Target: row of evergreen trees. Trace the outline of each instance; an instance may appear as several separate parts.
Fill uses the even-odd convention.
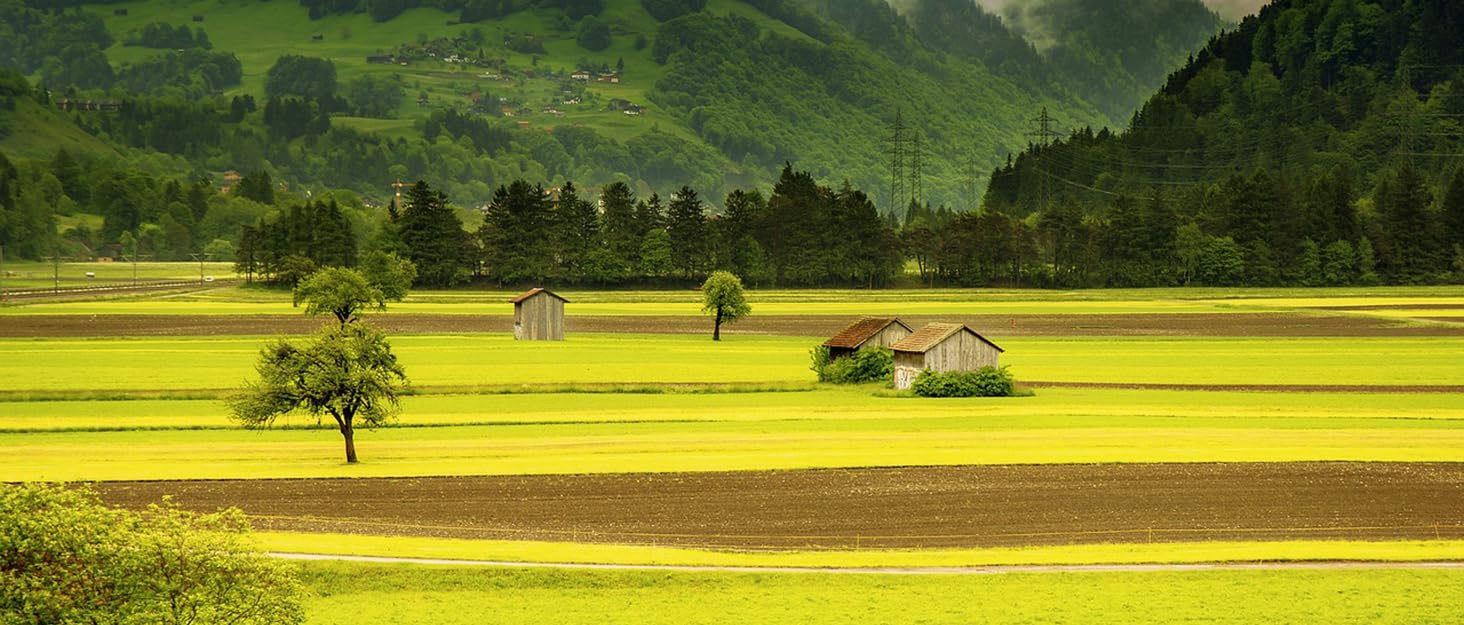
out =
[[[917,261],[926,279],[971,286],[1003,284],[1069,287],[1133,287],[1182,285],[1251,286],[1443,283],[1464,280],[1464,168],[1455,172],[1441,191],[1433,192],[1418,169],[1404,162],[1380,182],[1372,195],[1362,197],[1349,167],[1339,167],[1312,180],[1303,189],[1262,169],[1250,175],[1234,174],[1203,191],[1167,195],[1157,190],[1146,196],[1114,194],[1102,206],[1082,206],[1070,198],[1022,218],[990,208],[976,213],[912,210],[903,233],[906,252]]]
[[[759,284],[814,286],[841,285],[882,286],[901,273],[904,259],[895,227],[881,218],[867,195],[848,186],[838,190],[818,185],[811,175],[788,166],[769,198],[756,191],[735,191],[727,197],[725,210],[714,216],[695,190],[685,186],[666,202],[656,193],[642,200],[624,183],[609,184],[595,201],[582,196],[571,182],[552,190],[520,180],[499,188],[475,231],[468,231],[444,194],[421,181],[406,191],[400,207],[393,201],[386,223],[366,241],[369,249],[396,253],[416,263],[419,284],[447,286],[477,278],[503,284],[555,281],[598,285],[674,281],[695,282],[716,269],[727,269]],[[275,281],[292,282],[313,266],[354,265],[356,252],[350,221],[332,201],[300,205],[243,229],[238,250],[239,270]]]

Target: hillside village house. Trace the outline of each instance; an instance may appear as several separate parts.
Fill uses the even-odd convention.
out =
[[[894,388],[903,390],[911,388],[920,372],[927,369],[936,372],[975,371],[985,367],[997,367],[1003,349],[963,324],[930,323],[894,344]]]
[[[544,288],[535,288],[520,295],[512,300],[514,307],[514,340],[542,340],[560,341],[564,340],[564,308],[568,300]]]
[[[830,360],[850,356],[862,350],[890,347],[911,334],[913,330],[907,325],[896,318],[870,318],[866,317],[853,323],[823,343],[824,347],[828,348]]]

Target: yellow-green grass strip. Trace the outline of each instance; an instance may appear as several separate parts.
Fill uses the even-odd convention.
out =
[[[572,393],[430,394],[403,398],[402,414],[392,427],[432,427],[502,424],[677,422],[765,422],[887,419],[904,421],[967,418],[981,428],[1082,428],[1122,425],[1190,427],[1268,427],[1288,420],[1313,426],[1343,427],[1355,420],[1367,420],[1367,427],[1387,427],[1388,421],[1464,420],[1464,393],[1400,394],[1208,392],[1047,388],[1030,397],[999,399],[928,400],[876,397],[877,386],[825,387],[790,387],[804,392],[702,392],[695,387],[657,392],[650,386],[643,392]],[[223,397],[196,399],[67,400],[59,396],[38,401],[0,401],[0,432],[36,432],[58,430],[233,429]],[[278,427],[314,427],[316,420],[296,414],[279,420]]]
[[[340,435],[328,430],[196,430],[0,433],[0,481],[71,481],[556,474],[760,470],[842,467],[1054,463],[1360,461],[1419,462],[1464,462],[1464,422],[1452,420],[1345,419],[1250,419],[1139,417],[1088,420],[1085,427],[1072,427],[1070,417],[996,419],[978,416],[916,419],[883,418],[768,421],[582,423],[389,429],[357,432],[357,445],[362,464],[343,464]]]
[[[1001,361],[1011,367],[1018,380],[1150,384],[1249,385],[1464,385],[1464,337],[1395,338],[994,338],[1008,350]],[[505,333],[446,336],[414,335],[392,337],[392,343],[413,383],[427,387],[466,387],[504,385],[642,384],[657,383],[808,384],[813,378],[808,369],[808,350],[823,337],[735,336],[716,344],[701,335],[581,334],[559,343],[516,342]],[[135,338],[131,339],[0,339],[0,395],[40,391],[126,391],[211,390],[236,388],[251,377],[259,349],[271,339],[264,337]]]
[[[745,551],[656,546],[378,536],[367,535],[260,531],[253,534],[259,548],[273,552],[509,562],[692,566],[846,568],[963,567],[1018,565],[1052,565],[1311,561],[1381,561],[1402,562],[1464,560],[1464,541],[1364,541],[1186,542],[1131,544],[1095,544],[1031,547],[887,550]]]
[[[129,283],[135,278],[141,282],[151,282],[185,280],[199,280],[201,266],[197,263],[173,262],[140,262],[136,264],[125,262],[64,262],[54,265],[48,262],[6,260],[5,265],[6,276],[0,276],[0,285],[6,290],[43,288],[52,286],[59,276],[62,287],[72,287]],[[202,268],[205,276],[212,276],[218,279],[231,279],[236,277],[233,262],[205,262]]]
[[[840,315],[857,317],[861,315],[966,315],[1228,313],[1258,312],[1243,307],[1186,301],[973,302],[969,301],[913,301],[901,299],[865,301],[856,298],[837,301],[765,301],[753,292],[749,299],[756,315]],[[114,301],[21,302],[0,309],[0,315],[47,314],[93,315],[98,314],[136,315],[286,315],[300,313],[287,300],[235,301],[212,298],[167,298],[148,297]],[[699,301],[603,302],[579,301],[568,295],[571,301],[566,310],[569,316],[703,316]],[[505,295],[485,302],[477,298],[416,298],[388,305],[388,314],[511,315],[514,309]]]
[[[1447,591],[1464,583],[1464,573],[1454,570],[1320,570],[1140,572],[920,576],[721,572],[579,571],[317,562],[298,567],[307,588],[305,607],[308,622],[317,625],[392,623],[403,625],[476,625],[502,623],[681,625],[699,623],[778,625],[847,625],[851,623],[920,623],[926,625],[1140,623],[1218,623],[1227,625],[1328,624],[1391,625],[1458,622],[1464,613],[1464,594]]]
[[[574,571],[346,563],[311,563],[299,567],[308,592],[304,603],[308,622],[317,625],[388,623],[404,625],[474,625],[502,623],[681,625],[696,623],[779,625],[846,625],[852,623],[920,623],[926,625],[1136,623],[1219,623],[1229,625],[1264,625],[1316,623],[1386,625],[1457,622],[1464,613],[1464,594],[1447,591],[1464,583],[1464,573],[1454,570],[1322,570],[1134,572],[922,576],[722,572]]]

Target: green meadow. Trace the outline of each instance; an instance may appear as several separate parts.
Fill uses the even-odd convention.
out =
[[[885,417],[904,420],[978,418],[993,424],[1039,424],[1035,419],[1067,420],[1071,426],[1089,426],[1110,419],[1173,419],[1179,422],[1230,420],[1237,426],[1286,420],[1344,425],[1358,419],[1421,422],[1464,420],[1464,394],[1426,393],[1401,394],[1206,392],[1050,388],[1027,397],[996,400],[962,399],[931,401],[878,394],[878,387],[820,388],[810,386],[767,391],[734,387],[667,390],[655,386],[588,392],[542,392],[538,389],[505,389],[491,393],[427,394],[403,398],[403,415],[392,427],[402,428],[474,425],[617,424],[648,422],[769,422],[867,419]],[[91,431],[142,429],[233,429],[223,398],[200,399],[16,400],[0,402],[0,432]],[[299,415],[280,419],[278,428],[313,428],[315,420]]]
[[[570,404],[553,422],[379,429],[357,433],[362,464],[350,467],[339,460],[340,436],[331,430],[131,429],[116,431],[12,431],[0,434],[0,476],[7,480],[87,480],[407,476],[754,470],[835,467],[1041,463],[1317,461],[1460,461],[1464,443],[1464,419],[1410,419],[1404,407],[1385,417],[1289,416],[1224,416],[1223,408],[1208,416],[1076,416],[1068,414],[1005,414],[980,408],[963,413],[958,408],[943,415],[923,415],[925,400],[893,399],[856,413],[839,407],[786,407],[777,419],[779,400],[804,401],[801,393],[704,397],[744,401],[754,416],[712,421],[716,413],[676,420],[675,409],[644,417],[633,409],[605,422],[574,421],[573,404],[595,403],[596,397]],[[529,396],[552,405],[557,395]],[[697,408],[682,408],[683,415],[699,414]]]
[[[0,275],[0,287],[4,290],[27,289],[52,287],[58,279],[62,288],[114,284],[126,284],[135,280],[149,282],[199,279],[201,266],[197,263],[161,262],[139,262],[135,264],[126,262],[66,262],[55,265],[47,262],[6,260],[4,264],[5,275]],[[223,279],[236,277],[232,262],[210,262],[203,263],[203,275]],[[8,307],[0,310],[28,314],[29,307]]]
[[[405,625],[440,625],[523,622],[668,624],[749,622],[845,625],[851,623],[993,624],[1143,622],[1249,624],[1326,623],[1409,624],[1450,622],[1464,611],[1464,594],[1446,591],[1464,582],[1464,575],[1456,571],[1404,570],[1356,571],[1341,570],[1059,573],[961,576],[827,575],[776,573],[629,571],[570,571],[351,564],[309,564],[301,570],[311,592],[306,611],[312,624],[390,622]]]
[[[1046,546],[966,548],[820,550],[728,550],[680,546],[387,536],[261,531],[252,535],[259,548],[274,552],[460,561],[465,565],[475,562],[559,563],[696,567],[866,569],[1103,565],[1298,562],[1421,562],[1464,559],[1464,540],[1407,541],[1313,540],[1231,542],[1227,541],[1081,544]]]
[[[1020,380],[1077,382],[1201,384],[1464,385],[1464,338],[1173,338],[1163,337],[1005,338],[992,337],[1008,350],[1002,359]],[[502,333],[443,336],[407,335],[392,338],[393,346],[414,384],[427,389],[611,383],[811,383],[807,352],[822,338],[740,336],[715,344],[702,335],[581,334],[561,343],[522,343]],[[126,339],[0,339],[0,396],[22,392],[85,393],[103,391],[176,391],[236,388],[253,374],[252,364],[268,337],[171,337]]]

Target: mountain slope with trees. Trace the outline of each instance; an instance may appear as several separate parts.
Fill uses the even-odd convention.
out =
[[[890,207],[883,137],[898,112],[923,136],[926,195],[938,203],[974,206],[972,164],[983,171],[1022,145],[1035,111],[1046,105],[1064,119],[1100,126],[1107,118],[1058,79],[1037,80],[1009,71],[1031,47],[989,14],[992,52],[965,56],[923,40],[882,0],[858,0],[833,11],[810,0],[721,0],[663,3],[647,0],[310,0],[245,3],[191,2],[85,2],[79,10],[48,11],[26,0],[0,1],[5,23],[34,30],[0,47],[0,59],[55,94],[132,101],[171,125],[205,126],[208,140],[176,139],[143,118],[116,124],[97,123],[96,115],[72,115],[77,124],[107,142],[182,158],[200,170],[269,170],[276,179],[311,188],[349,188],[381,199],[391,179],[433,178],[460,201],[488,202],[496,185],[515,178],[570,179],[595,187],[618,181],[663,194],[687,183],[718,197],[731,184],[770,184],[785,161],[795,161],[822,176],[849,179],[879,199],[885,211],[905,209],[903,200]],[[465,116],[494,129],[493,137],[458,132],[442,116]],[[710,58],[673,59],[667,49],[687,45],[728,51]],[[620,83],[571,80],[575,70],[618,74]],[[893,32],[898,46],[868,35],[872,32]],[[326,73],[308,71],[310,63],[326,64]],[[289,89],[292,80],[312,89]]]
[[[995,171],[985,199],[986,215],[1005,215],[1030,228],[1029,253],[1054,263],[1050,281],[1082,284],[1322,284],[1439,282],[1464,276],[1464,65],[1464,7],[1447,0],[1278,0],[1207,46],[1136,113],[1132,127],[1120,134],[1082,129],[1052,144],[1035,146]]]

